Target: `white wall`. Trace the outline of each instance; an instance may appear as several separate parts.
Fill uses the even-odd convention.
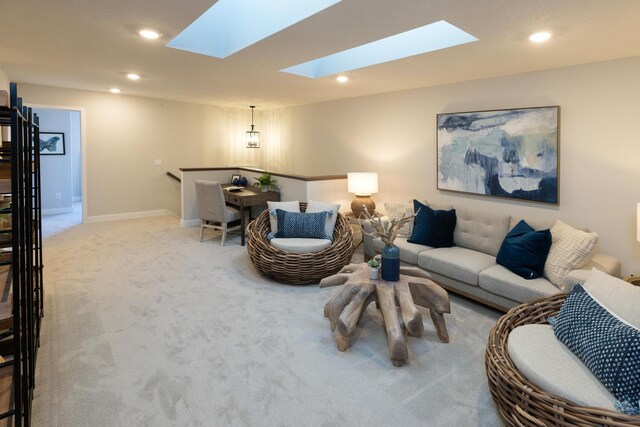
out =
[[[77,201],[81,200],[82,194],[82,167],[81,144],[81,125],[80,121],[81,119],[79,111],[70,111],[71,129],[70,141],[71,155],[72,179],[73,190],[72,191],[73,201]]]
[[[30,105],[70,107],[84,109],[86,116],[86,138],[84,148],[86,159],[86,187],[84,196],[86,200],[88,219],[129,213],[154,212],[165,209],[180,216],[180,186],[165,175],[167,170],[177,174],[178,168],[218,165],[222,162],[222,147],[227,145],[228,116],[232,110],[209,106],[138,97],[24,84],[19,84],[19,91],[25,102]],[[162,166],[154,166],[154,159],[162,160]]]
[[[280,139],[272,147],[264,146],[262,167],[306,175],[334,174],[352,171],[378,171],[380,192],[374,198],[380,207],[384,201],[403,201],[413,197],[523,216],[561,219],[570,224],[585,226],[600,233],[602,252],[615,255],[621,259],[624,273],[640,274],[640,243],[636,241],[636,203],[640,202],[640,140],[637,123],[640,116],[640,57],[539,72],[300,106],[271,112],[258,123],[262,129],[276,128]],[[440,113],[547,105],[559,105],[561,109],[560,176],[560,206],[553,206],[440,191],[436,190],[436,114]]]
[[[72,197],[73,193],[72,178],[71,136],[72,132],[71,112],[66,110],[42,109],[33,109],[34,113],[39,115],[41,132],[60,132],[64,133],[65,155],[41,155],[41,193],[43,214],[58,214],[72,211]],[[56,199],[56,194],[60,194],[60,199]],[[79,129],[73,131],[79,132]]]

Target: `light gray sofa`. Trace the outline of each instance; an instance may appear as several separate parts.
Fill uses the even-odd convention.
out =
[[[406,238],[398,237],[394,243],[399,247],[401,263],[416,265],[429,272],[434,281],[446,289],[504,311],[530,300],[559,293],[560,289],[543,277],[527,281],[496,263],[496,257],[504,237],[522,218],[533,228],[537,230],[552,227],[555,221],[547,221],[516,217],[507,214],[491,213],[455,206],[457,221],[454,233],[454,247],[446,248],[434,248],[427,246],[409,243]],[[578,270],[573,270],[564,281],[569,286],[583,282],[588,277],[592,266],[615,277],[620,277],[620,263],[617,258],[597,253],[589,264]],[[383,244],[379,238],[375,239],[364,234],[364,252],[367,259],[374,256],[382,250]],[[363,225],[365,233],[374,231],[366,221]],[[435,209],[451,209],[451,206],[431,206]]]

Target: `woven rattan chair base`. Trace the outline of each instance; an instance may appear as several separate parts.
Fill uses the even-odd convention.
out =
[[[538,427],[551,426],[640,426],[640,417],[631,416],[605,409],[579,406],[557,396],[545,392],[529,381],[519,372],[509,356],[507,346],[509,333],[515,328],[521,325],[547,323],[547,317],[556,315],[566,298],[566,294],[560,294],[551,297],[540,299],[515,307],[499,319],[490,333],[486,353],[485,362],[490,392],[500,414],[508,426],[534,426]]]
[[[248,237],[247,247],[250,258],[255,267],[266,276],[282,283],[301,285],[317,283],[323,278],[336,273],[344,266],[350,262],[354,251],[353,231],[349,222],[344,216],[338,214],[334,230],[332,245],[322,251],[310,253],[291,253],[272,247],[267,237],[270,230],[269,212],[265,210],[247,227]],[[306,203],[300,203],[301,212],[306,211]]]

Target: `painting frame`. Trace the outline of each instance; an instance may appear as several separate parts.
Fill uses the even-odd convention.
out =
[[[66,149],[65,136],[64,132],[40,132],[39,135],[39,155],[66,155]],[[58,141],[51,142],[51,139],[58,137]],[[43,136],[51,136],[48,138],[43,140]],[[61,141],[61,145],[57,143]]]
[[[241,178],[241,175],[239,174],[232,174],[232,176],[230,182],[233,183],[236,178],[239,182]]]
[[[559,105],[441,113],[436,115],[436,181],[438,190],[558,206],[560,202],[560,124],[561,110]]]

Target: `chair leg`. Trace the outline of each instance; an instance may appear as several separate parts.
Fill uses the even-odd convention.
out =
[[[200,230],[199,241],[201,242],[203,241],[204,229],[204,225],[202,221],[201,220]]]
[[[222,231],[221,246],[224,246],[226,236],[227,232],[227,223],[223,223],[222,227]]]

